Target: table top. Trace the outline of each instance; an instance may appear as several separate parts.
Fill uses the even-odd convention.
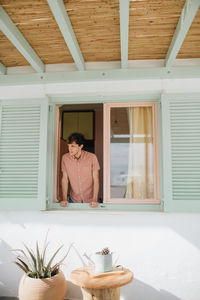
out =
[[[133,280],[133,273],[128,269],[121,267],[123,266],[113,268],[113,271],[109,272],[101,273],[97,273],[95,272],[93,267],[91,266],[86,266],[72,271],[70,275],[70,280],[75,284],[81,287],[86,288],[97,289],[116,288],[125,285],[129,283]]]

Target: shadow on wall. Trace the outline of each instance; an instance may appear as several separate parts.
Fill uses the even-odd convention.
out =
[[[9,295],[8,294],[8,284],[9,282],[9,287],[13,287],[18,286],[22,273],[15,265],[10,262],[16,258],[10,251],[10,246],[4,242],[5,241],[0,240],[0,258],[1,262],[0,281],[0,300],[10,299],[7,297],[3,297],[4,295],[15,297],[17,292],[9,288]],[[163,290],[158,290],[136,279],[134,279],[131,283],[121,288],[121,300],[133,300],[134,298],[138,300],[182,300],[167,291]],[[82,299],[82,295],[80,287],[75,286],[75,285],[68,281],[67,282],[67,299]],[[12,298],[14,300],[18,298]],[[6,263],[4,263],[6,258]]]
[[[82,292],[80,287],[78,286],[77,286],[71,282],[69,281],[67,281],[67,286],[66,299],[78,299],[76,300],[80,299],[81,300],[82,298]]]
[[[91,228],[95,226],[97,229],[102,228],[102,219],[108,230],[112,227],[117,229],[120,220],[120,229],[129,227],[138,228],[136,227],[142,228],[149,227],[157,229],[164,228],[169,228],[200,249],[200,239],[196,238],[200,235],[200,221],[199,214],[186,214],[148,213],[130,213],[116,212],[114,213],[110,211],[99,212],[95,213],[95,211],[88,213],[86,211],[70,213],[66,216],[64,211],[56,213],[55,211],[52,216],[51,212],[29,212],[27,215],[27,212],[20,211],[20,213],[12,212],[1,213],[1,222],[5,221],[11,224],[20,226],[24,229],[26,229],[26,223],[38,224],[42,222],[44,226],[55,225],[69,225],[79,230],[80,225]]]
[[[16,296],[16,291],[10,287],[14,287],[18,286],[21,277],[23,273],[20,269],[16,268],[18,267],[11,261],[15,260],[16,256],[10,252],[11,247],[2,240],[0,240],[0,260],[1,264],[0,269],[0,296],[7,295],[12,296]]]
[[[121,287],[120,292],[120,299],[123,300],[135,300],[133,299],[142,300],[181,300],[181,299],[165,290],[157,290],[154,288],[136,279],[133,279],[135,280],[131,283],[123,287]],[[82,299],[82,293],[80,288],[69,281],[67,281],[67,293],[66,295],[67,299]]]
[[[120,299],[123,300],[135,300],[133,299],[142,300],[181,300],[180,298],[172,294],[165,290],[157,290],[149,285],[140,281],[136,279],[134,279],[131,283],[123,287],[121,287],[121,291],[120,295],[121,295]]]

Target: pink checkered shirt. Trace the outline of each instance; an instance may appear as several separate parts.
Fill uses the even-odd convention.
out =
[[[73,201],[79,203],[83,202],[84,203],[88,203],[92,201],[93,195],[93,171],[99,170],[100,168],[96,155],[92,153],[81,150],[81,157],[77,159],[73,157],[68,153],[64,154],[62,158],[61,168],[63,172],[67,172],[70,185],[70,196]]]

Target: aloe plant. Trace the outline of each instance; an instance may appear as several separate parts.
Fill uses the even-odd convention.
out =
[[[15,252],[20,253],[17,257],[17,260],[13,262],[30,277],[33,278],[49,278],[55,275],[59,272],[60,268],[60,266],[63,262],[67,256],[69,252],[72,245],[69,248],[66,255],[58,262],[53,264],[53,262],[55,257],[63,246],[63,245],[58,248],[53,254],[49,260],[50,261],[46,262],[46,251],[49,244],[49,242],[47,242],[47,238],[46,237],[42,252],[39,250],[39,246],[37,241],[36,244],[36,248],[35,252],[31,249],[25,244],[24,245],[25,250],[21,249],[11,249],[13,250],[10,250]]]

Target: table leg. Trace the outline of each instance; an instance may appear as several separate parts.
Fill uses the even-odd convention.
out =
[[[82,288],[83,298],[83,300],[120,300],[120,288],[116,288],[102,289],[92,289]]]

